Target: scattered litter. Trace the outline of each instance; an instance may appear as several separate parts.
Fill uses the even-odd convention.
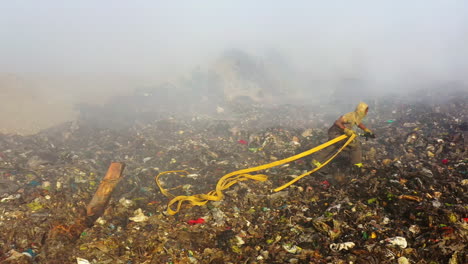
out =
[[[283,247],[286,251],[293,254],[300,253],[302,249],[299,247],[295,245],[285,244],[284,243]]]
[[[76,261],[77,259],[77,264],[89,264],[91,263],[87,260],[82,258],[77,257]]]
[[[132,221],[137,222],[145,222],[149,219],[148,218],[143,212],[141,208],[138,209],[134,211],[134,217],[132,217],[128,218]]]
[[[397,246],[401,248],[406,248],[408,245],[406,239],[403,237],[398,236],[396,237],[388,238],[384,240],[381,241],[381,243],[388,243],[394,246]]]
[[[197,224],[201,224],[205,223],[205,219],[201,218],[198,218],[198,219],[186,221],[189,223],[187,224],[193,225]]]
[[[315,173],[278,192],[271,190],[311,170],[313,155],[259,172],[268,176],[265,182],[244,180],[223,191],[224,199],[194,207],[184,203],[178,215],[166,215],[168,198],[160,192],[154,178],[162,171],[178,170],[160,177],[159,183],[174,196],[201,194],[210,195],[220,177],[234,171],[255,167],[298,154],[327,141],[327,129],[335,112],[313,106],[306,108],[292,105],[267,107],[250,102],[246,104],[219,101],[209,109],[214,116],[192,115],[192,109],[182,116],[168,116],[162,111],[141,116],[104,116],[131,111],[103,111],[100,123],[83,120],[65,124],[30,136],[0,135],[0,262],[23,263],[103,263],[333,263],[467,263],[467,222],[468,165],[465,131],[460,127],[468,114],[468,99],[460,96],[441,105],[411,103],[402,98],[384,98],[372,101],[366,123],[378,137],[366,141],[361,139],[364,166],[357,171],[350,170],[346,152]],[[106,184],[115,184],[115,189],[99,215],[87,217],[88,205],[99,187],[109,164],[112,160],[123,160],[128,167],[119,181],[106,180]],[[110,128],[101,126],[107,120],[117,121],[129,117],[128,126]]]
[[[336,252],[339,251],[344,250],[348,250],[356,246],[354,242],[345,242],[343,243],[333,243],[329,246],[331,250]]]

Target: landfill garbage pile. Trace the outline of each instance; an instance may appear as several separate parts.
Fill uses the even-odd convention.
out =
[[[310,111],[307,107],[292,106],[264,109],[252,106],[251,111],[228,120],[199,117],[175,119],[168,118],[120,129],[108,129],[84,123],[68,123],[31,136],[0,135],[0,263],[268,263],[468,263],[468,182],[467,129],[468,101],[465,96],[439,105],[413,104],[396,100],[381,100],[369,103],[371,109],[366,123],[377,135],[377,139],[362,139],[365,169],[354,175],[346,166],[346,155],[342,155],[326,168],[299,181],[285,190],[275,193],[270,191],[310,169],[311,156],[265,171],[267,182],[244,181],[226,190],[224,200],[194,207],[183,206],[180,212],[173,216],[166,213],[169,198],[163,195],[154,181],[159,171],[186,170],[188,175],[168,174],[161,177],[160,184],[174,195],[189,195],[206,193],[214,189],[218,179],[229,172],[272,162],[301,152],[327,141],[326,130],[333,120],[323,113]],[[106,212],[76,238],[71,235],[71,224],[84,213],[111,161],[120,161],[126,164],[123,180],[118,183]]]

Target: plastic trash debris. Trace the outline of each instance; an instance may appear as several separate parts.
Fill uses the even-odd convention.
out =
[[[8,253],[9,256],[3,260],[6,261],[13,261],[18,260],[22,258],[32,258],[31,254],[27,252],[25,252],[21,253],[13,249],[11,249]],[[16,263],[15,261],[14,263]]]
[[[421,202],[423,199],[420,197],[415,196],[411,195],[400,195],[399,198],[401,199],[410,200],[412,201]]]
[[[415,123],[404,123],[403,126],[404,127],[410,128],[415,127],[418,125]]]
[[[189,178],[194,179],[196,180],[199,176],[199,174],[189,174],[185,177]]]
[[[297,136],[293,136],[292,143],[295,145],[300,145],[300,141],[298,137]]]
[[[397,261],[398,261],[398,264],[410,264],[410,262],[407,258],[402,256],[403,257],[399,257]]]
[[[90,262],[86,259],[81,258],[77,257],[76,260],[77,260],[77,264],[90,264]]]
[[[107,223],[108,222],[101,217],[100,217],[96,220],[96,224],[97,222],[98,224],[103,225]]]
[[[458,264],[458,251],[456,251],[456,253],[455,251],[449,260],[448,264]]]
[[[49,190],[51,185],[50,181],[46,181],[42,182],[42,188],[44,189],[48,189]]]
[[[433,176],[433,175],[432,171],[426,168],[422,168],[421,170],[421,174],[424,176],[429,177],[427,178],[432,178]]]
[[[119,202],[123,207],[128,208],[129,208],[135,205],[135,202],[131,200],[127,199],[124,197],[122,197],[119,201]]]
[[[22,254],[27,256],[33,259],[34,258],[38,255],[37,254],[32,248],[30,248],[28,249],[23,252],[22,253]]]
[[[216,226],[223,226],[225,223],[227,215],[226,217],[226,215],[221,209],[217,208],[213,208],[211,211],[211,212],[213,219],[213,225]]]
[[[254,153],[259,151],[262,149],[260,148],[249,148],[249,151],[254,152]]]
[[[328,180],[323,180],[325,181],[320,182],[322,189],[326,190],[327,189],[329,188],[331,184],[330,183]]]
[[[43,184],[38,181],[34,180],[32,181],[30,181],[28,185],[35,187],[42,185]]]
[[[27,206],[30,210],[35,211],[42,209],[44,207],[43,204],[39,203],[41,202],[35,201],[33,202],[32,202],[28,204],[27,205]]]
[[[131,221],[138,222],[145,222],[147,221],[149,217],[146,216],[143,212],[141,208],[138,208],[138,209],[134,211],[134,216],[129,218]]]
[[[19,194],[13,194],[15,195],[10,195],[1,199],[0,202],[7,202],[13,200],[18,199],[22,196]]]
[[[397,237],[388,238],[384,240],[381,241],[381,243],[388,243],[393,246],[396,246],[402,248],[406,248],[408,245],[406,239],[404,237],[396,236]]]
[[[235,237],[237,240],[237,246],[240,246],[245,244],[245,241],[239,236],[235,236]]]
[[[415,225],[411,225],[409,229],[409,231],[413,233],[414,234],[419,234],[420,232],[421,231],[419,226]]]
[[[353,242],[345,242],[343,243],[334,243],[330,244],[329,248],[333,251],[338,252],[338,251],[347,250],[351,249],[351,248],[355,247],[355,243]]]
[[[303,249],[295,245],[287,244],[283,244],[283,246],[282,247],[288,252],[293,254],[300,253],[302,250]]]
[[[433,207],[437,208],[441,207],[442,204],[441,203],[439,200],[436,199],[432,201],[432,203]]]
[[[201,224],[205,223],[205,219],[201,218],[197,218],[199,219],[192,220],[188,220],[187,223],[191,225]]]
[[[382,225],[386,225],[390,223],[390,219],[388,217],[384,217],[381,223]]]
[[[248,143],[247,141],[243,140],[238,140],[238,143],[245,145],[249,144]]]

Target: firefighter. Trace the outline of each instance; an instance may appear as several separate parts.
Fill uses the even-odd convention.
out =
[[[374,138],[375,136],[372,131],[365,126],[362,122],[363,118],[367,115],[369,108],[366,103],[360,102],[354,112],[350,112],[338,118],[328,130],[328,135],[329,141],[344,134],[350,136],[357,133],[354,130],[356,126],[364,131],[366,136]],[[362,151],[361,144],[357,137],[344,149],[349,152],[351,165],[354,171],[360,171],[363,166],[362,161]],[[321,163],[327,159],[332,155],[341,147],[338,143],[325,149],[318,153],[318,160],[313,159],[311,164],[317,167],[321,166]]]

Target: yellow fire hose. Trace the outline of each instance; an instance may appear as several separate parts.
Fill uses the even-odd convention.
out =
[[[167,190],[163,188],[159,181],[159,177],[165,174],[174,173],[183,173],[188,174],[188,172],[182,170],[162,172],[155,177],[156,183],[160,189],[162,194],[169,197],[174,197],[168,204],[167,213],[170,215],[174,215],[179,212],[180,209],[183,202],[187,201],[193,206],[200,206],[204,205],[209,201],[218,201],[222,200],[224,196],[222,191],[239,182],[247,180],[266,181],[268,176],[263,174],[250,175],[249,173],[267,169],[287,163],[305,157],[343,140],[343,139],[348,138],[346,142],[334,155],[317,167],[295,178],[289,182],[273,190],[276,192],[280,191],[288,187],[302,178],[317,171],[334,159],[345,147],[351,143],[356,136],[355,135],[349,136],[343,135],[309,150],[285,159],[251,168],[235,171],[225,175],[221,178],[219,180],[216,186],[216,190],[210,192],[206,194],[200,194],[189,196],[179,196],[175,197]],[[176,209],[172,210],[172,205],[177,203]]]

